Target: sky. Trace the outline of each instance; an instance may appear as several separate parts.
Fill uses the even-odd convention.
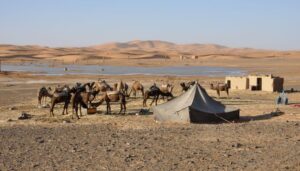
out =
[[[35,45],[51,46],[55,47],[62,46],[87,46],[100,44],[110,42],[124,42],[134,40],[159,40],[168,41],[181,44],[192,43],[201,43],[218,44],[233,47],[244,47],[265,49],[288,50],[300,50],[300,0],[146,0],[27,0],[0,0],[0,44]]]

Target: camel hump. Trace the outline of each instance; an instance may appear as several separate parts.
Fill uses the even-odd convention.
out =
[[[109,91],[108,90],[107,95],[115,95],[119,94],[119,91]]]
[[[161,88],[168,88],[170,86],[168,84],[165,84],[161,85]]]
[[[218,83],[219,86],[226,86],[228,84],[224,83]]]

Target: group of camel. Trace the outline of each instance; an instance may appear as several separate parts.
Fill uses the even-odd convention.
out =
[[[152,98],[151,106],[155,102],[156,106],[159,97],[165,98],[166,97],[168,101],[174,97],[172,93],[174,85],[169,84],[164,84],[159,87],[154,83],[148,90],[144,91],[144,87],[140,81],[134,81],[128,94],[129,87],[128,84],[122,81],[118,82],[111,86],[104,80],[98,80],[100,81],[85,83],[86,84],[77,83],[71,88],[67,85],[59,86],[54,89],[43,87],[38,90],[38,105],[41,106],[43,101],[45,105],[47,97],[51,99],[50,112],[50,116],[54,116],[53,110],[56,104],[60,103],[64,104],[62,115],[68,114],[68,107],[71,102],[72,109],[72,119],[74,116],[78,119],[82,116],[81,108],[96,108],[106,101],[106,113],[109,114],[111,113],[111,102],[120,102],[120,109],[119,113],[125,114],[126,110],[126,99],[130,97],[132,93],[135,99],[137,92],[141,92],[143,99],[143,107],[147,107],[147,99]],[[211,89],[215,89],[220,97],[220,91],[226,91],[228,96],[228,86],[225,84],[219,84],[215,85],[211,84]],[[185,83],[185,82],[180,83],[182,91],[187,91],[190,87],[196,83],[195,81]],[[80,116],[77,114],[79,109]]]
[[[106,113],[109,114],[111,113],[111,102],[120,102],[120,113],[125,114],[126,110],[126,98],[129,98],[132,93],[135,98],[138,91],[142,93],[143,99],[143,106],[146,106],[146,102],[148,98],[153,97],[151,104],[156,100],[156,105],[159,96],[166,97],[173,97],[172,92],[173,87],[169,84],[163,85],[160,88],[153,86],[148,90],[144,91],[144,86],[138,81],[134,81],[132,85],[129,93],[128,94],[129,85],[121,81],[111,86],[104,80],[98,80],[100,81],[82,84],[78,83],[71,88],[67,85],[57,87],[53,89],[49,87],[43,87],[38,90],[38,105],[42,107],[42,103],[46,104],[46,98],[51,98],[50,112],[50,116],[54,116],[53,110],[56,104],[60,103],[64,104],[62,115],[68,114],[68,107],[71,102],[72,109],[72,119],[74,115],[79,120],[78,109],[81,117],[82,115],[81,108],[95,108],[101,105],[105,100],[106,104]]]

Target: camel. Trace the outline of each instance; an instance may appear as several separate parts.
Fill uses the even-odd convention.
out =
[[[226,91],[227,95],[228,98],[229,94],[229,88],[227,84],[225,83],[219,83],[216,85],[215,86],[212,82],[210,85],[210,87],[212,90],[216,90],[219,98],[220,96],[220,91]]]
[[[130,91],[128,95],[129,98],[132,91],[133,93],[133,94],[136,98],[136,93],[137,91],[141,91],[143,97],[144,95],[144,88],[142,84],[138,81],[135,81],[132,86]]]
[[[147,99],[150,99],[148,98],[153,97],[153,99],[150,105],[151,106],[155,100],[155,105],[157,105],[157,102],[160,95],[164,97],[172,97],[173,99],[173,96],[171,92],[162,92],[157,86],[156,88],[154,84],[153,86],[151,86],[150,90],[147,90],[144,95],[143,98],[143,107],[146,107],[147,105]]]
[[[52,91],[51,87],[45,88],[47,87],[41,87],[38,91],[37,95],[38,97],[38,106],[42,106],[42,103],[43,101],[45,106],[46,104],[47,97],[52,98],[52,94],[51,91]]]
[[[54,88],[54,93],[60,93],[64,91],[70,91],[70,89],[68,85],[65,85],[61,87],[59,84],[58,86]]]
[[[104,80],[99,80],[99,81],[94,83],[93,89],[96,91],[102,92],[111,91],[114,89]]]
[[[124,114],[123,112],[124,115],[126,111],[126,99],[124,94],[118,91],[108,91],[99,96],[100,103],[99,101],[98,106],[104,101],[106,102],[107,107],[106,114],[110,114],[111,113],[111,109],[110,102],[119,102],[120,100],[120,110],[119,115],[123,110]]]
[[[70,89],[69,87],[65,85],[62,91],[60,92],[54,92],[54,94],[52,96],[51,101],[50,112],[50,116],[54,116],[53,110],[56,104],[59,103],[64,103],[64,107],[63,110],[62,115],[64,115],[65,110],[67,115],[68,113],[68,106],[70,102],[71,98],[71,94]]]
[[[171,93],[171,95],[174,87],[175,86],[168,83],[166,84],[162,84],[160,87],[161,92],[167,93]],[[162,96],[162,98],[163,100],[165,96]]]
[[[94,82],[90,83],[87,83],[83,85],[78,84],[74,87],[71,90],[72,95],[71,99],[72,109],[72,119],[74,115],[74,112],[75,110],[76,118],[79,119],[78,110],[79,107],[80,116],[82,116],[82,114],[81,107],[86,108],[88,108],[90,105],[91,101],[93,101],[98,93],[99,93],[99,89],[98,91],[93,90]]]
[[[115,83],[114,86],[113,90],[115,91],[119,91],[125,95],[126,96],[128,96],[128,85],[121,80],[119,83]]]
[[[183,82],[180,83],[180,84],[182,88],[183,93],[184,92],[188,91],[191,86],[195,85],[196,81],[191,81],[187,83]]]

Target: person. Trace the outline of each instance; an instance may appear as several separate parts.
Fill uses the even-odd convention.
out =
[[[286,95],[284,90],[283,90],[276,99],[276,104],[282,104],[287,105],[288,103],[288,97]]]

